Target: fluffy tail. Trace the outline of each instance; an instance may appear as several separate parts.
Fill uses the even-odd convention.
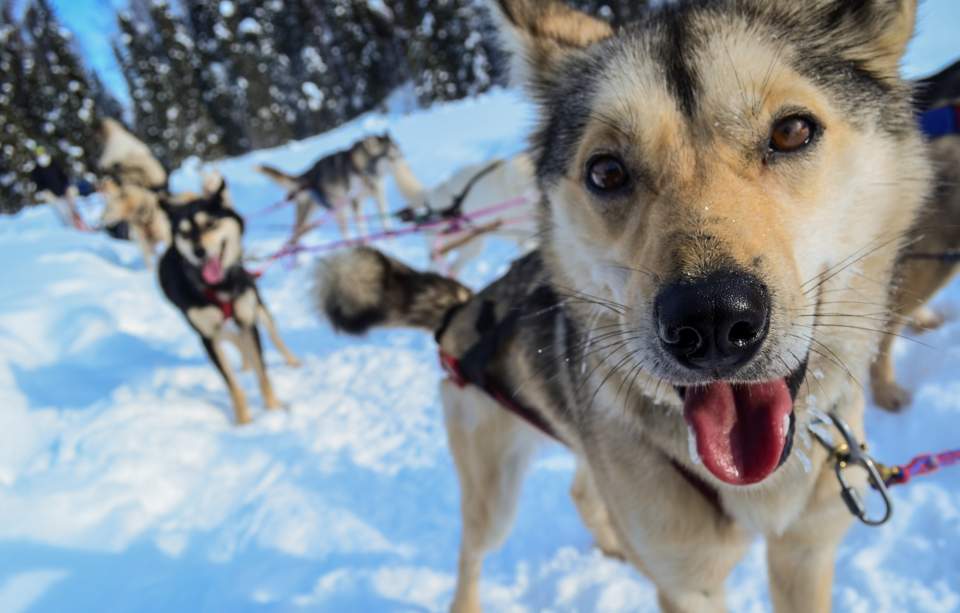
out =
[[[467,302],[472,296],[472,292],[456,281],[431,272],[418,272],[372,248],[362,247],[322,260],[317,266],[315,294],[316,307],[337,330],[357,335],[363,334],[375,327],[389,326],[421,328],[433,332],[440,329],[451,309]]]
[[[299,178],[286,173],[274,167],[266,165],[258,165],[256,168],[257,171],[267,176],[286,189],[292,191],[300,188],[300,182]]]

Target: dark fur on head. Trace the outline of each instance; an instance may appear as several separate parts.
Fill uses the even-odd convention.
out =
[[[448,312],[471,298],[473,292],[456,281],[430,272],[418,272],[372,248],[363,247],[325,259],[318,264],[316,273],[315,304],[337,330],[356,335],[364,334],[376,325],[424,328],[432,332],[440,328]]]

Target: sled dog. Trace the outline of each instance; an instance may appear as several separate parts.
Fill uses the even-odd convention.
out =
[[[532,159],[525,153],[508,159],[500,159],[463,168],[446,181],[425,193],[421,201],[412,203],[411,208],[398,214],[402,219],[449,220],[451,226],[441,226],[438,232],[428,232],[432,262],[441,270],[456,277],[467,263],[482,253],[485,239],[492,235],[511,240],[525,253],[535,246],[537,233],[536,212],[540,196],[537,190]],[[455,252],[455,257],[448,262],[447,254]]]
[[[107,117],[101,124],[101,136],[103,140],[103,151],[98,161],[98,167],[103,174],[113,178],[115,182],[121,185],[133,185],[159,192],[167,192],[168,175],[162,164],[156,159],[145,144],[130,133],[117,121]]]
[[[146,266],[151,269],[158,246],[170,245],[170,225],[167,217],[160,208],[159,196],[156,192],[134,184],[120,184],[111,178],[106,178],[101,183],[99,189],[105,200],[105,206],[100,225],[106,228],[116,227],[122,224],[127,224],[130,239],[136,241],[142,252]]]
[[[308,222],[315,209],[321,207],[333,212],[341,233],[345,238],[349,236],[348,210],[352,211],[358,234],[364,237],[367,233],[362,203],[371,197],[376,200],[384,229],[389,227],[390,220],[385,190],[385,178],[389,173],[393,173],[401,190],[415,198],[422,193],[422,188],[407,167],[399,148],[389,135],[369,136],[357,142],[349,148],[323,157],[300,175],[291,175],[268,165],[259,165],[257,169],[288,191],[287,198],[296,204],[296,213],[293,233],[290,243],[296,243],[309,229]]]
[[[226,182],[221,182],[220,187],[210,194],[176,204],[161,200],[161,206],[168,217],[173,241],[159,263],[158,270],[160,285],[165,295],[181,312],[200,337],[209,358],[224,378],[229,391],[238,424],[248,423],[251,417],[247,402],[223,349],[223,340],[233,342],[241,353],[245,367],[251,365],[256,373],[265,406],[269,409],[279,409],[280,404],[274,393],[264,361],[258,324],[263,324],[274,344],[284,357],[288,365],[298,366],[299,362],[282,341],[272,318],[257,289],[254,278],[242,265],[242,250],[243,220],[225,201]]]
[[[896,254],[925,197],[931,173],[911,103],[911,87],[899,78],[898,65],[915,28],[916,0],[808,0],[702,0],[660,4],[643,20],[619,31],[553,0],[499,0],[493,4],[519,77],[540,107],[532,150],[541,194],[541,248],[517,262],[505,276],[475,296],[455,281],[415,271],[368,248],[341,254],[320,266],[316,299],[336,328],[357,334],[378,325],[417,326],[436,334],[450,378],[441,384],[446,426],[460,481],[463,532],[453,610],[478,611],[483,558],[509,533],[522,477],[537,444],[551,436],[570,448],[579,462],[572,492],[581,514],[605,551],[621,555],[654,582],[664,611],[725,611],[724,582],[757,533],[766,537],[771,594],[776,611],[829,611],[836,550],[851,522],[825,449],[809,442],[807,429],[818,410],[835,412],[863,436],[864,379],[882,333],[872,314],[885,304]]]
[[[936,167],[936,182],[933,196],[923,208],[898,262],[894,277],[890,320],[871,369],[870,377],[874,402],[882,408],[894,411],[901,410],[911,403],[911,394],[897,384],[893,365],[892,348],[905,324],[919,330],[933,330],[943,324],[943,316],[924,305],[955,276],[960,267],[960,162],[960,134],[955,133],[933,139],[930,143],[930,156]],[[918,82],[917,103],[921,111],[948,107],[960,108],[960,61],[938,74]],[[960,111],[954,110],[959,118]]]

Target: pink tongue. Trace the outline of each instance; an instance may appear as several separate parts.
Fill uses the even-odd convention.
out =
[[[686,389],[684,410],[686,421],[695,434],[698,453],[706,468],[721,481],[733,485],[748,485],[762,481],[777,469],[785,446],[788,432],[788,417],[792,410],[792,401],[785,379],[765,383],[744,385],[718,382],[705,387]]]
[[[209,284],[219,284],[223,279],[223,268],[219,258],[212,258],[205,262],[202,269],[202,276],[205,282]]]

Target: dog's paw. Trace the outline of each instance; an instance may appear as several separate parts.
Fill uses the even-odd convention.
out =
[[[279,410],[284,408],[281,402],[277,398],[273,396],[265,397],[264,404],[267,409],[272,411]]]
[[[911,317],[910,329],[917,333],[927,332],[935,330],[939,328],[945,323],[945,319],[943,315],[927,307],[924,307],[917,310]]]
[[[248,414],[244,415],[237,415],[235,425],[238,426],[244,426],[250,424],[252,421],[251,415]]]
[[[900,387],[894,382],[875,383],[872,386],[873,397],[875,404],[879,407],[892,412],[900,412],[910,405],[912,401],[912,396],[910,392]]]
[[[303,364],[301,360],[294,356],[290,356],[286,358],[286,363],[288,367],[297,369],[302,367]]]

